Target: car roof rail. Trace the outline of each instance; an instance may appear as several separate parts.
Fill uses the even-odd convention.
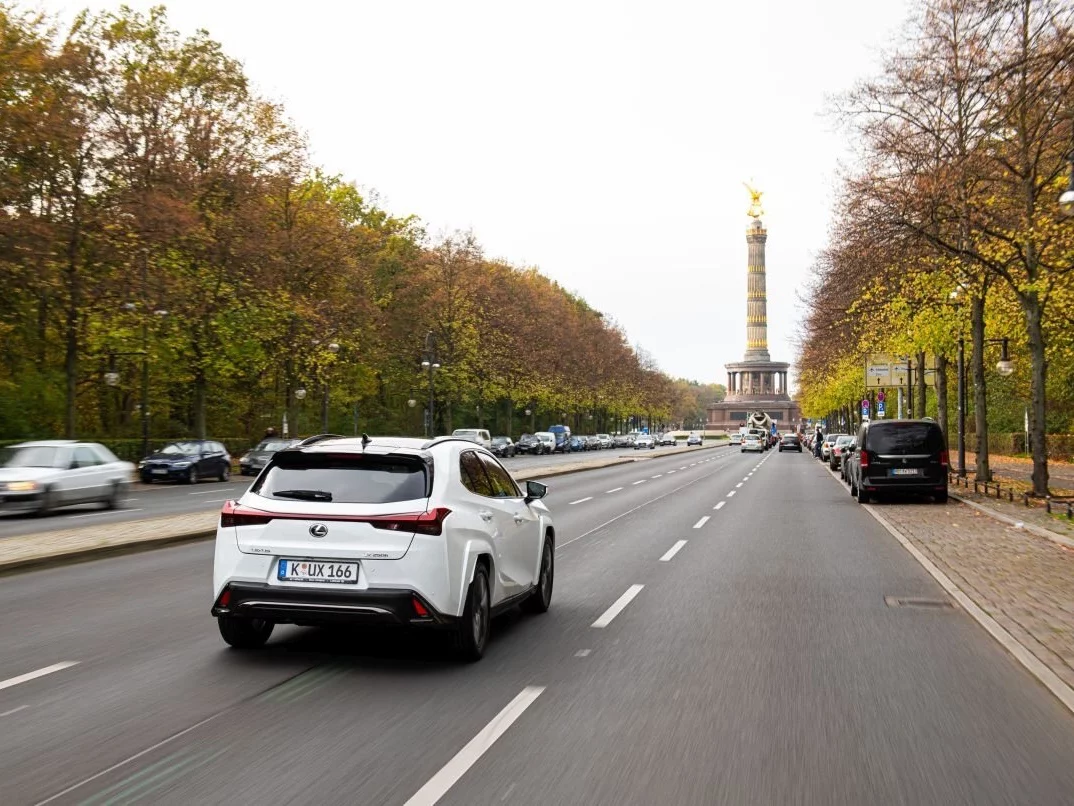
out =
[[[448,435],[433,438],[424,443],[421,447],[422,450],[426,450],[436,445],[446,442],[460,442],[470,444],[478,447],[482,447],[480,444],[467,439]]]
[[[307,447],[329,439],[342,439],[346,437],[336,434],[330,434],[326,433],[309,437],[304,439],[294,447]]]

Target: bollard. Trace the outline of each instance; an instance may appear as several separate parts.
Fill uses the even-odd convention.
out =
[[[1013,489],[1012,489],[1008,491],[1009,495],[1008,499],[1009,503],[1013,503]]]
[[[1067,515],[1068,519],[1074,519],[1074,508],[1073,510],[1071,502],[1067,502]]]
[[[1024,505],[1027,509],[1029,506],[1029,494],[1024,492],[1022,497],[1023,497]]]
[[[1051,507],[1051,500],[1050,496],[1047,496],[1045,500],[1046,508],[1046,512],[1050,514],[1052,510]]]

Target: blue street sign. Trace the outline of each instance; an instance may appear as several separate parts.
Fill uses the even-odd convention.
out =
[[[885,409],[885,401],[881,400],[878,400],[877,409],[877,415],[879,418],[883,418],[886,412]]]

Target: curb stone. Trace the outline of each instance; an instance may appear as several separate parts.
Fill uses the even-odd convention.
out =
[[[1021,529],[1070,549],[1074,549],[1074,539],[1069,538],[1033,524],[1025,523],[983,505],[967,499],[960,495],[948,492],[950,497],[1004,524]]]

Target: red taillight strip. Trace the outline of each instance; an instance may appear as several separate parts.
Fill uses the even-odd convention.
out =
[[[443,521],[451,512],[449,508],[439,507],[426,512],[405,513],[371,516],[337,514],[329,515],[302,513],[286,513],[268,512],[244,506],[235,501],[226,501],[221,511],[220,526],[227,527],[254,525],[264,525],[273,520],[311,520],[325,522],[346,522],[367,523],[379,529],[414,532],[431,535],[441,535]]]

